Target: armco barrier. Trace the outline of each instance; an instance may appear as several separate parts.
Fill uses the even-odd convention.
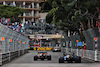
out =
[[[100,51],[98,51],[97,58],[99,62],[100,60]]]
[[[28,45],[29,39],[25,36],[21,35],[21,34],[16,32],[1,24],[0,25],[0,65],[1,65],[10,61],[16,58],[17,57],[18,57],[28,52]]]

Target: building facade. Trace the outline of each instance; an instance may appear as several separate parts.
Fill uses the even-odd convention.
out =
[[[41,9],[40,5],[41,1],[42,0],[0,0],[0,5],[9,5],[19,7],[25,9],[25,12],[21,15],[18,16],[21,20],[23,23],[24,25],[25,21],[29,21],[37,23],[38,21],[39,23],[39,17],[40,19],[39,13]]]
[[[41,0],[42,2],[46,2],[48,0]]]

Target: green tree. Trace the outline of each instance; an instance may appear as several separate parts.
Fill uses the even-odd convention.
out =
[[[50,6],[48,2],[43,2],[42,4],[41,2],[42,8],[41,9],[42,11],[40,12],[47,12],[51,10],[52,6]]]
[[[47,2],[48,2],[51,7],[52,5],[52,8],[57,7],[60,5],[61,5],[61,0],[47,0]]]
[[[0,6],[0,16],[2,17],[9,18],[13,19],[18,18],[18,15],[22,14],[25,10],[18,7],[9,6],[1,5]]]
[[[58,5],[56,1],[53,1],[52,4],[52,8],[54,8],[58,7]]]
[[[46,17],[46,21],[47,23],[51,23],[53,20],[53,16],[56,10],[54,7],[53,9],[49,11]]]
[[[55,7],[55,11],[52,11],[53,13],[52,13],[52,21],[51,22],[52,22],[52,24],[55,24],[55,25],[60,25],[61,29],[63,29],[63,30],[69,30],[70,29],[70,30],[77,30],[79,26],[74,26],[78,24],[74,23],[71,21],[71,18],[73,16],[73,9],[72,9],[74,7],[74,4],[73,4],[74,2],[71,1],[61,1],[61,4],[58,7]],[[48,15],[47,15],[47,18],[48,18]],[[70,3],[69,2],[70,2]],[[69,4],[68,3],[69,3]],[[71,5],[72,4],[72,5]],[[50,22],[49,22],[50,23]],[[77,28],[77,29],[76,28]]]
[[[83,29],[84,30],[91,28],[94,28],[95,27],[95,23],[97,19],[99,22],[100,23],[100,2],[99,0],[60,0],[60,2],[59,4],[59,0],[58,1],[56,0],[48,0],[49,4],[55,8],[55,9],[57,10],[53,11],[52,16],[52,21],[48,22],[50,23],[50,22],[60,26],[61,28],[67,30],[67,29],[71,31],[77,31],[79,32],[80,27],[82,32]],[[56,1],[55,4],[53,4],[53,1]],[[54,6],[57,4],[57,6],[55,7]],[[100,25],[99,23],[99,27]]]

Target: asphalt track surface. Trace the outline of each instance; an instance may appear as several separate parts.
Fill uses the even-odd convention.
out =
[[[64,62],[66,63],[60,63],[59,65],[58,61],[58,58],[64,54],[61,52],[56,52],[48,51],[46,52],[52,56],[50,57],[52,57],[50,61],[46,60],[47,59],[43,60],[40,60],[40,59],[36,61],[34,61],[33,56],[37,54],[38,51],[30,50],[29,53],[26,54],[18,58],[17,58],[14,60],[6,64],[5,64],[2,66],[0,67],[100,67],[100,63],[95,62],[87,59],[82,58],[82,62],[80,63],[70,63]]]

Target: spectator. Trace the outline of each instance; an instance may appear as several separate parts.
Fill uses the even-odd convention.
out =
[[[16,30],[18,33],[18,31],[20,27],[17,23],[17,27]]]
[[[30,25],[31,23],[32,25],[31,21],[28,21]]]
[[[0,18],[0,23],[2,23],[1,19]]]
[[[9,27],[9,25],[11,24],[7,23],[7,27]]]
[[[31,5],[29,4],[28,8],[31,8]]]
[[[27,29],[28,28],[28,24],[25,23],[24,25],[24,29]]]
[[[17,4],[13,4],[14,8],[16,5]]]
[[[7,5],[7,3],[4,4]]]
[[[23,7],[25,7],[25,2],[23,2]]]
[[[25,21],[26,24],[28,24],[28,21]]]
[[[10,6],[13,6],[13,3],[11,3]]]

